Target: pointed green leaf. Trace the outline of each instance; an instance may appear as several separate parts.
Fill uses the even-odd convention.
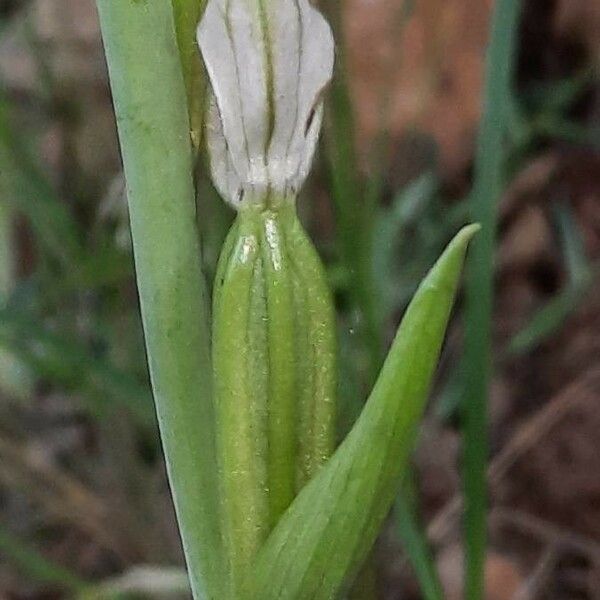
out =
[[[369,399],[356,424],[329,462],[311,481],[297,497],[266,542],[258,557],[252,580],[248,582],[247,597],[265,600],[330,600],[339,596],[369,551],[391,506],[415,438],[442,343],[468,243],[478,227],[472,225],[459,232],[420,286],[403,319],[389,354]]]

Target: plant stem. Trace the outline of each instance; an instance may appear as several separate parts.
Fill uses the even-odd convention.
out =
[[[0,312],[4,310],[17,284],[16,269],[18,258],[13,237],[14,220],[16,212],[10,201],[12,190],[4,176],[0,182]],[[15,354],[10,347],[10,343],[0,342],[0,389],[5,393],[16,398],[29,399],[33,391],[34,380],[31,372],[19,356]],[[5,154],[2,142],[0,142],[0,169],[7,165],[3,157],[11,154]],[[6,176],[6,171],[2,170],[2,174]]]
[[[217,483],[206,292],[201,269],[201,256],[195,220],[194,188],[192,178],[192,154],[185,89],[178,52],[171,0],[97,0],[118,124],[127,185],[137,278],[149,365],[161,435],[194,597],[220,598],[222,556],[217,505]]]
[[[487,435],[487,401],[491,371],[491,341],[493,294],[493,267],[498,200],[503,189],[503,170],[506,156],[505,135],[507,130],[515,48],[521,1],[517,0],[499,0],[495,7],[487,59],[483,115],[479,134],[475,166],[475,178],[471,198],[471,218],[482,225],[482,232],[474,241],[467,265],[466,298],[464,429],[465,542],[466,548],[465,596],[466,600],[481,600],[484,592],[484,570],[486,546],[486,489],[485,472],[488,452]]]
[[[8,297],[13,290],[15,282],[14,271],[15,264],[12,243],[13,211],[3,197],[0,206],[0,305],[4,305]],[[8,195],[6,190],[3,185],[0,192],[3,196]]]
[[[349,290],[350,300],[360,316],[359,329],[363,347],[368,356],[367,383],[371,384],[375,381],[384,357],[382,339],[381,321],[377,299],[373,292],[376,288],[372,260],[372,249],[375,213],[372,200],[378,198],[374,190],[367,194],[358,175],[359,171],[354,146],[354,123],[351,101],[346,82],[342,51],[338,51],[336,72],[331,85],[327,125],[325,129],[325,141],[332,183],[332,193],[336,210],[336,235],[341,257],[350,277]],[[334,26],[340,18],[335,7],[329,7],[328,14]]]
[[[440,580],[426,534],[418,510],[418,496],[414,468],[410,463],[407,467],[401,492],[397,496],[395,505],[396,525],[399,537],[404,547],[417,577],[424,600],[443,600],[444,597]]]

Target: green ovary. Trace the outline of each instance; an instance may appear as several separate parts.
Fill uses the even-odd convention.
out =
[[[336,349],[334,312],[322,265],[316,252],[298,220],[292,201],[285,201],[274,210],[249,205],[242,207],[224,245],[216,277],[213,302],[213,350],[223,533],[230,564],[232,594],[239,590],[252,562],[265,539],[298,492],[333,452],[335,436]]]

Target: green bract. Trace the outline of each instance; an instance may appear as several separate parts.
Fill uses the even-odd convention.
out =
[[[320,261],[298,221],[292,201],[286,200],[275,209],[249,204],[241,209],[223,249],[215,283],[213,310],[213,359],[220,468],[223,535],[230,562],[233,589],[238,591],[266,537],[302,487],[331,454],[334,444],[335,388],[335,331],[334,314]]]

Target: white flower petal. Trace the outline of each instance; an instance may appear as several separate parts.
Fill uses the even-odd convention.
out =
[[[223,125],[215,97],[211,93],[206,119],[206,130],[207,144],[210,156],[211,174],[216,187],[222,197],[231,200],[235,199],[239,202],[242,191],[242,181],[230,157],[226,140],[223,131]]]
[[[320,13],[305,0],[210,0],[198,29],[198,39],[217,104],[211,108],[207,137],[211,156],[211,168],[216,187],[234,207],[241,201],[263,201],[269,191],[284,195],[297,192],[308,174],[320,128],[322,112],[321,94],[331,77],[333,66],[333,40],[329,26]],[[220,128],[215,119],[221,119]]]
[[[301,60],[302,24],[296,3],[289,0],[281,0],[269,3],[268,12],[269,31],[273,48],[272,57],[273,79],[272,85],[273,111],[273,128],[268,150],[268,160],[270,181],[275,189],[285,188],[289,176],[288,172],[290,168],[288,152],[299,115],[298,104],[300,68]]]
[[[300,163],[292,184],[295,190],[299,190],[309,173],[311,166],[313,157],[317,144],[322,122],[323,114],[323,103],[321,100],[315,108],[312,118],[305,135],[305,145],[302,150],[303,152]]]

